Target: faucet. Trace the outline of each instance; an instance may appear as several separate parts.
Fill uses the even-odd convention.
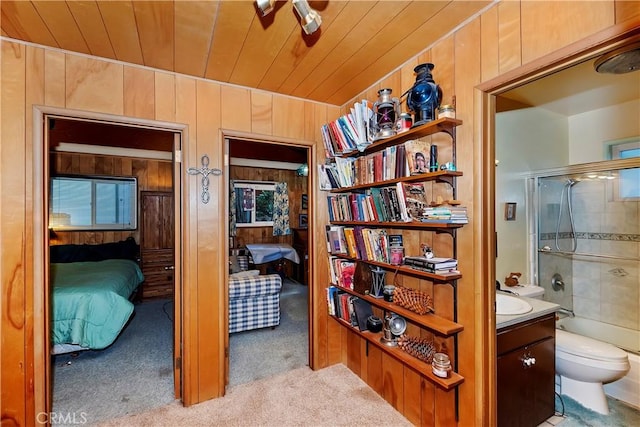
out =
[[[515,295],[518,295],[518,293],[512,291],[507,289],[502,289],[501,286],[500,282],[497,279],[495,284],[497,292],[498,291],[508,293]]]

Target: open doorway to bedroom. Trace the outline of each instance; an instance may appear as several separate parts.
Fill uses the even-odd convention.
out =
[[[181,133],[175,130],[145,125],[51,115],[44,115],[44,136],[48,150],[47,164],[48,176],[49,278],[46,303],[51,322],[50,337],[50,409],[55,414],[74,414],[74,419],[94,423],[168,404],[181,396],[181,372],[174,362],[180,358],[181,323],[180,304],[181,290],[175,276],[180,258],[180,165],[173,157],[181,148]]]
[[[225,141],[229,158],[228,188],[229,200],[229,247],[230,275],[228,283],[229,316],[228,320],[229,328],[227,386],[232,387],[309,365],[309,311],[310,287],[308,227],[313,200],[310,196],[310,147],[301,144],[227,137]]]

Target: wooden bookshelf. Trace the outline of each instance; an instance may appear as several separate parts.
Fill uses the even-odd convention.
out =
[[[388,346],[381,342],[382,332],[376,333],[369,331],[362,331],[343,320],[335,316],[329,316],[341,325],[350,329],[368,342],[376,346],[395,358],[414,369],[431,382],[446,390],[450,390],[456,387],[464,381],[464,377],[455,372],[451,371],[450,377],[446,378],[439,377],[433,374],[431,365],[420,360],[410,355],[397,346],[392,347]]]
[[[331,224],[336,225],[342,225],[346,226],[351,225],[355,226],[356,225],[380,228],[401,228],[424,229],[455,229],[460,228],[466,225],[466,223],[433,222],[419,222],[415,221],[407,222],[399,222],[401,221],[391,222],[365,221],[330,221]]]
[[[348,187],[335,188],[330,190],[331,193],[339,193],[370,188],[373,187],[382,187],[394,184],[398,182],[418,182],[429,181],[444,182],[453,185],[453,178],[463,176],[463,172],[459,171],[451,171],[442,170],[434,172],[430,172],[422,174],[396,178],[387,180],[368,183],[364,183]]]
[[[405,265],[395,265],[376,261],[366,260],[355,258],[342,254],[331,254],[334,256],[356,262],[362,262],[371,265],[378,266],[387,270],[392,270],[395,272],[401,273],[437,281],[448,282],[462,278],[462,273],[450,273],[446,275],[430,273],[422,270],[412,268]]]
[[[443,132],[447,133],[453,137],[455,133],[455,128],[463,123],[461,120],[449,118],[443,118],[431,121],[423,125],[412,128],[406,131],[385,139],[379,140],[367,146],[363,152],[353,151],[341,154],[340,157],[352,157],[382,150],[390,146],[399,144],[411,139],[417,139]]]
[[[376,298],[369,295],[364,295],[349,289],[340,286],[334,285],[339,289],[364,300],[375,306],[384,310],[393,312],[418,325],[444,336],[450,336],[456,334],[464,329],[463,325],[454,322],[441,317],[434,313],[430,313],[423,315],[418,314],[402,307],[392,302],[388,302],[381,298]]]

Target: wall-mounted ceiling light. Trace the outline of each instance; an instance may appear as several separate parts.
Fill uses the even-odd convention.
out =
[[[306,34],[311,34],[318,30],[322,22],[321,16],[313,9],[309,5],[307,0],[292,0],[294,8],[300,17],[302,21],[302,27]]]
[[[263,16],[269,15],[268,14],[273,11],[275,0],[256,0],[256,4],[262,13]]]
[[[321,16],[313,9],[309,5],[307,0],[292,0],[293,5],[302,22],[301,23],[304,32],[309,35],[318,30],[322,22]],[[256,0],[256,4],[262,13],[263,16],[266,16],[274,10],[275,0]]]
[[[308,174],[309,168],[307,163],[304,163],[297,168],[296,173],[299,176],[308,176]]]

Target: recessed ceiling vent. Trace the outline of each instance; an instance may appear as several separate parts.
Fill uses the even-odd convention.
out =
[[[640,42],[628,45],[605,54],[595,61],[594,66],[595,70],[599,73],[623,74],[640,69]]]

